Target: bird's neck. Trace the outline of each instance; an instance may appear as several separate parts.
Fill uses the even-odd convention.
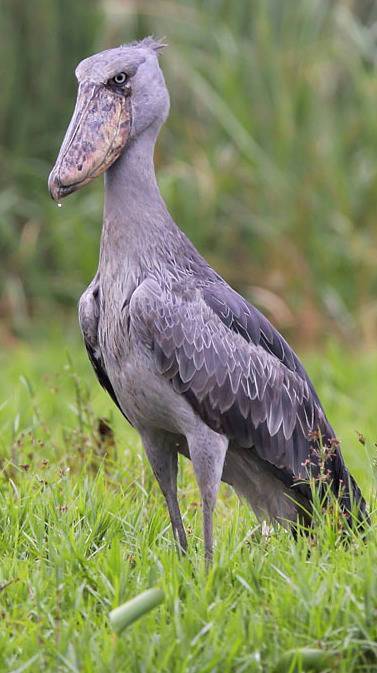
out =
[[[105,173],[105,192],[104,215],[100,256],[100,271],[110,268],[115,272],[116,268],[128,269],[132,267],[153,265],[158,257],[164,254],[164,249],[178,241],[181,235],[169,214],[160,193],[155,174],[153,159],[156,131],[151,127],[135,139],[132,140],[116,163]]]
[[[160,193],[156,179],[153,161],[154,146],[157,134],[147,131],[130,144],[120,158],[105,174],[105,194],[104,217],[101,241],[99,269],[99,278],[102,300],[111,302],[114,308],[131,296],[136,287],[151,273],[157,275],[162,283],[172,283],[180,277],[186,286],[188,277],[203,278],[214,273],[192,244],[175,224],[168,211]]]

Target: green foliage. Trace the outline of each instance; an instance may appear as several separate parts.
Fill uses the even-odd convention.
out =
[[[78,62],[93,50],[100,23],[99,4],[97,0],[84,0],[79,3],[72,0],[38,0],[26,3],[21,0],[3,0],[0,7],[0,60],[2,64],[2,95],[0,101],[0,145],[7,153],[6,160],[52,159],[59,143],[58,134],[64,130],[69,112],[73,109],[75,86],[73,71]],[[1,171],[3,181],[9,177]]]
[[[172,112],[158,147],[156,159],[162,191],[176,220],[223,275],[263,309],[288,336],[302,342],[321,341],[328,331],[351,340],[362,337],[368,343],[376,343],[377,277],[374,251],[376,247],[377,174],[376,169],[377,136],[375,120],[376,80],[375,2],[342,0],[260,0],[230,3],[225,0],[156,0],[141,3],[105,2],[103,22],[98,22],[97,3],[37,0],[32,3],[5,0],[0,11],[1,61],[5,65],[3,94],[0,105],[2,161],[0,193],[0,245],[5,262],[0,270],[0,305],[14,328],[25,330],[30,314],[47,315],[51,307],[71,307],[96,268],[101,211],[101,182],[66,200],[61,210],[50,204],[46,190],[47,176],[75,100],[73,67],[83,54],[151,33],[166,36],[170,48],[160,57],[172,97]]]
[[[3,0],[0,4],[0,56],[2,79],[2,93],[0,99],[0,246],[1,254],[0,285],[3,313],[12,315],[14,328],[23,328],[30,314],[30,307],[35,313],[56,303],[71,302],[77,297],[69,282],[62,282],[61,275],[75,259],[71,257],[77,241],[70,245],[70,236],[63,242],[63,231],[57,232],[47,191],[47,177],[74,105],[76,86],[73,71],[79,60],[96,50],[96,40],[101,23],[101,17],[98,0],[37,0],[30,2],[19,0]],[[88,220],[85,198],[78,217]]]
[[[376,671],[377,661],[376,521],[365,541],[356,537],[344,546],[330,518],[321,519],[310,540],[299,537],[297,544],[287,532],[278,528],[263,534],[253,515],[223,484],[215,515],[216,554],[212,570],[205,576],[199,498],[190,463],[181,459],[179,481],[180,501],[189,538],[188,558],[177,557],[164,501],[142,451],[139,439],[95,382],[81,345],[69,334],[64,337],[56,335],[34,347],[21,346],[1,358],[0,398],[1,462],[0,477],[0,671],[106,673],[113,670],[152,673],[262,673],[275,670],[307,671],[308,661],[313,669],[347,673]],[[354,366],[348,354],[333,348],[325,356],[309,358],[307,364],[342,441],[347,462],[367,494],[373,491],[373,474],[367,454],[374,457],[377,356],[363,356]],[[115,637],[108,618],[110,610],[153,586],[162,587],[166,597],[165,602]],[[99,431],[98,416],[105,417],[115,433]],[[364,433],[363,444],[357,440],[356,429]]]
[[[368,14],[370,25],[362,25],[350,2],[257,0],[249,3],[191,1],[176,4],[174,28],[164,12],[169,3],[157,3],[150,23],[157,33],[166,34],[171,45],[163,60],[173,95],[173,110],[164,151],[172,157],[162,172],[164,190],[170,206],[183,226],[237,288],[242,289],[282,324],[304,340],[335,330],[351,337],[357,323],[371,343],[375,340],[377,277],[373,251],[376,246],[377,175],[375,158],[377,143],[374,109],[376,92],[376,46],[372,11]]]

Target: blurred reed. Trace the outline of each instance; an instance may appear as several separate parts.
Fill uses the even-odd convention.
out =
[[[103,48],[152,33],[166,37],[169,45],[161,60],[172,98],[171,116],[161,138],[156,155],[161,188],[174,217],[209,260],[238,289],[259,305],[288,336],[304,344],[320,343],[331,333],[352,342],[374,344],[377,337],[377,271],[374,257],[377,243],[376,100],[377,17],[376,4],[368,1],[328,0],[259,0],[230,3],[223,0],[138,0],[109,0],[103,3],[104,17],[93,40],[78,40],[76,50],[61,48],[61,62],[48,61],[45,84],[37,87],[45,137],[28,145],[10,133],[6,152],[13,158],[0,195],[0,244],[6,252],[1,273],[3,314],[23,330],[31,314],[43,315],[51,304],[69,309],[96,267],[101,201],[99,184],[67,201],[60,212],[48,201],[44,186],[49,163],[59,142],[73,102],[74,81],[71,61],[97,46]],[[20,194],[20,173],[29,175],[28,189]],[[92,4],[83,3],[81,20],[85,24],[85,11],[92,20]],[[37,38],[26,48],[38,52],[41,41]],[[34,78],[45,77],[42,63]],[[61,100],[61,114],[52,113]],[[61,70],[65,89],[60,90]]]

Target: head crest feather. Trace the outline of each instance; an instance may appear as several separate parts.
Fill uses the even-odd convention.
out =
[[[128,44],[122,45],[125,47],[137,47],[146,48],[150,49],[154,51],[158,54],[161,51],[168,46],[168,45],[164,38],[157,39],[152,35],[146,37],[139,41],[134,41]]]

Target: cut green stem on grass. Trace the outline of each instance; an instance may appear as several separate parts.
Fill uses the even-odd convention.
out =
[[[325,667],[332,670],[338,654],[334,651],[318,649],[319,648],[299,648],[286,651],[278,662],[275,668],[275,673],[299,673],[299,671],[322,671]]]
[[[122,605],[116,608],[110,612],[109,617],[112,628],[119,633],[135,621],[154,608],[163,602],[164,598],[164,592],[158,588],[153,588],[144,592]]]

